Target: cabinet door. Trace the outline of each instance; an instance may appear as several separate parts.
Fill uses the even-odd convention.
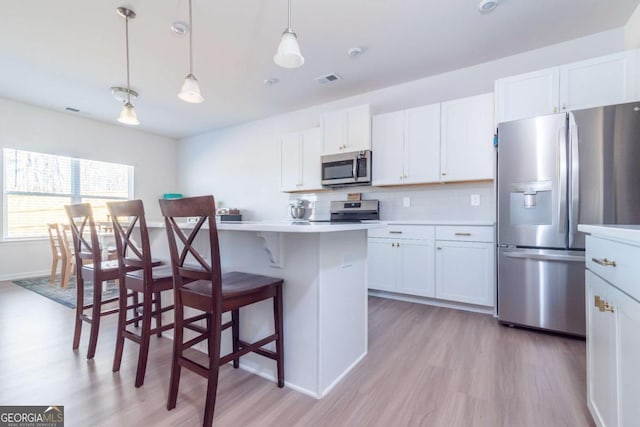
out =
[[[460,242],[436,241],[436,298],[487,306],[494,306],[494,245],[490,243]]]
[[[640,331],[640,303],[616,289],[612,301],[612,306],[617,315],[618,359],[618,401],[619,425],[625,427],[636,426],[640,420],[640,341],[639,335]]]
[[[617,385],[617,363],[616,332],[618,328],[615,315],[609,311],[602,312],[595,304],[597,298],[611,302],[611,286],[590,271],[586,271],[587,296],[586,300],[587,310],[587,376],[588,406],[597,424],[604,427],[618,426],[618,411],[617,404],[618,400]]]
[[[301,167],[300,132],[296,132],[281,136],[281,191],[296,191],[300,189],[302,179],[301,174]]]
[[[419,183],[438,182],[440,175],[440,104],[435,104],[406,110],[404,127],[405,131],[404,170],[404,183]]]
[[[371,149],[371,115],[369,105],[363,105],[346,110],[346,147],[345,151],[358,151]]]
[[[372,289],[388,291],[396,291],[396,286],[398,271],[398,251],[394,241],[390,239],[368,238],[368,254],[367,258],[368,272],[368,288]]]
[[[493,137],[494,133],[493,122],[493,94],[487,94],[441,103],[441,181],[461,181],[493,179],[494,157]]]
[[[302,132],[301,141],[302,160],[301,173],[302,177],[301,182],[301,190],[316,190],[322,188],[321,181],[321,162],[322,140],[320,128],[314,128]]]
[[[628,102],[634,100],[635,84],[635,51],[626,51],[619,53],[600,57],[565,65],[560,67],[560,98],[562,111]]]
[[[373,156],[372,163],[373,167],[372,182],[373,185],[385,185],[402,184],[403,180],[403,168],[404,114],[403,110],[398,112],[378,115],[373,118],[373,139],[372,144]]]
[[[500,79],[496,81],[496,96],[497,122],[502,122],[555,113],[559,111],[559,67],[554,67],[538,71]]]
[[[345,111],[338,111],[324,114],[323,113],[321,121],[323,154],[334,154],[342,152],[345,148],[347,143],[347,115]]]
[[[429,297],[435,297],[434,247],[434,241],[406,240],[399,240],[396,244],[396,249],[399,253],[399,279],[397,285],[398,292]]]

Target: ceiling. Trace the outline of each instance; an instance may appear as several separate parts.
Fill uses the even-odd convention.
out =
[[[144,131],[178,138],[290,111],[403,82],[483,62],[625,25],[640,0],[502,0],[498,8],[490,14],[479,14],[476,0],[293,0],[293,22],[306,62],[302,69],[280,69],[272,60],[282,31],[286,26],[287,0],[194,0],[194,71],[205,99],[203,104],[187,104],[176,97],[188,69],[188,39],[170,31],[170,24],[177,20],[187,21],[188,0],[58,0],[54,1],[15,1],[3,3],[3,24],[0,28],[0,96],[61,111],[70,106],[80,110],[79,115],[115,124],[121,106],[110,96],[110,86],[126,86],[124,43],[124,21],[116,12],[116,6],[130,6],[139,16],[130,22],[131,86],[141,95],[134,103]],[[344,79],[321,86],[312,79],[334,71]],[[366,53],[354,60],[346,56],[349,47],[363,46]],[[269,87],[262,82],[268,78],[277,78],[279,83]]]

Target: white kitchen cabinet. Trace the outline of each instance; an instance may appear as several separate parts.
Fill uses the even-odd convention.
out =
[[[434,297],[434,271],[433,267],[434,259],[434,232],[433,227],[417,226],[413,228],[416,232],[415,234],[405,227],[401,232],[390,226],[388,236],[382,237],[369,237],[368,242],[368,285],[369,289],[379,290],[430,297]]]
[[[640,257],[640,243],[620,242],[594,236],[588,236],[586,253],[587,267],[586,277],[587,345],[587,376],[588,406],[597,425],[605,427],[619,427],[636,426],[640,417],[640,405],[638,405],[640,393],[640,302],[636,297],[640,289],[640,265],[636,262]]]
[[[495,298],[495,248],[493,227],[471,226],[437,226],[436,233],[435,268],[436,272],[436,298],[446,300],[493,307]]]
[[[560,109],[565,111],[633,101],[635,95],[636,51],[631,50],[560,66]]]
[[[364,105],[351,108],[323,114],[321,118],[322,140],[322,150],[323,154],[335,154],[343,152],[359,151],[371,149],[371,114],[369,105]]]
[[[281,137],[281,191],[285,192],[317,190],[322,188],[321,183],[321,169],[320,165],[321,147],[321,135],[320,128],[313,128],[304,131],[287,134]]]
[[[439,182],[440,122],[440,104],[435,104],[374,116],[373,121],[373,135],[372,148],[375,157],[373,163],[373,185],[395,185]]]
[[[440,165],[441,181],[447,182],[462,181],[485,180],[493,179],[494,171],[494,149],[493,145],[494,125],[494,102],[493,93],[480,95],[441,103],[441,158]]]
[[[497,80],[495,86],[497,122],[502,122],[572,110],[628,102],[640,97],[640,82],[638,78],[638,50],[630,50],[524,74],[509,77]]]
[[[559,104],[559,89],[560,71],[558,67],[546,69],[509,77],[497,80],[495,86],[496,107],[497,123],[542,115],[557,113]]]

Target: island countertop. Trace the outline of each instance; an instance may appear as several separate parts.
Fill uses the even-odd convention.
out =
[[[597,225],[579,224],[578,229],[579,231],[606,238],[631,242],[636,244],[640,244],[640,225]]]
[[[384,223],[369,222],[365,223],[339,223],[317,222],[266,221],[225,221],[216,223],[217,230],[232,231],[276,232],[293,233],[322,233],[348,231],[366,230],[385,227]],[[150,228],[164,228],[165,225],[163,221],[151,221],[146,224]],[[195,223],[184,223],[187,228],[195,226]]]

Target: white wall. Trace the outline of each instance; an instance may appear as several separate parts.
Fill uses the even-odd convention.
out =
[[[116,125],[112,125],[65,113],[48,110],[0,98],[0,148],[11,148],[111,162],[124,163],[134,166],[134,196],[144,201],[147,216],[151,219],[161,218],[157,200],[166,192],[173,192],[177,190],[177,179],[176,166],[177,145],[175,140],[142,132]],[[51,255],[48,240],[22,242],[0,242],[0,280],[21,277],[29,277],[48,270],[50,266]],[[4,210],[0,199],[0,225]],[[0,186],[4,175],[0,172]]]
[[[626,49],[634,49],[640,47],[640,4],[630,17],[624,29],[624,43]]]
[[[279,154],[279,135],[288,132],[318,126],[321,113],[351,106],[368,103],[376,114],[494,91],[494,81],[498,78],[624,50],[624,28],[620,28],[467,68],[366,93],[334,102],[184,139],[179,143],[179,188],[187,195],[214,194],[219,204],[228,207],[237,207],[243,210],[243,219],[282,219],[286,217],[288,195],[278,192],[280,175]],[[478,184],[453,184],[395,190],[368,188],[361,188],[367,198],[378,198],[382,200],[381,216],[385,219],[467,219],[494,220],[495,214],[492,183]],[[324,193],[318,198],[323,201],[344,199],[344,190],[328,194]],[[481,194],[482,204],[479,208],[469,209],[470,194]],[[416,202],[409,208],[402,208],[400,199],[409,194]]]

